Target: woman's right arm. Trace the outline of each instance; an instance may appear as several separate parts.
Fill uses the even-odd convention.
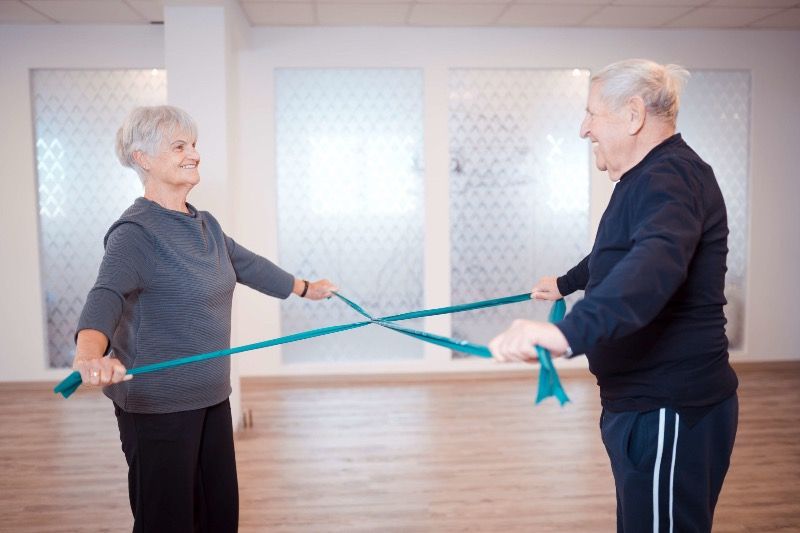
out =
[[[118,359],[106,356],[110,349],[111,339],[122,315],[125,299],[131,294],[144,288],[154,271],[154,244],[151,237],[139,225],[127,223],[115,227],[107,238],[105,253],[99,269],[97,280],[88,295],[78,323],[76,341],[76,353],[72,368],[80,373],[83,383],[94,385],[106,385],[132,379],[133,375],[126,375],[126,368]]]
[[[73,370],[80,372],[83,384],[96,385],[106,385],[132,379],[134,375],[127,375],[125,367],[116,358],[104,357],[109,341],[105,334],[97,330],[91,329],[82,329],[77,336],[76,354],[73,363]]]

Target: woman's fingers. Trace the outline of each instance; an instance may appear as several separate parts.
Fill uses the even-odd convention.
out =
[[[309,284],[309,288],[305,297],[312,300],[318,300],[331,297],[334,291],[338,291],[338,287],[328,280],[326,279],[322,279],[313,282]]]
[[[96,386],[100,385],[100,381],[101,371],[99,365],[91,365],[88,372],[89,376],[89,383]]]
[[[104,386],[110,384],[113,373],[113,369],[107,365],[101,365],[99,379],[99,383]]]
[[[100,378],[99,359],[93,359],[89,360],[84,360],[76,361],[73,366],[74,370],[77,370],[81,375],[83,383],[91,385],[98,385]]]
[[[125,367],[118,362],[112,366],[113,371],[112,376],[112,383],[117,383],[123,381],[127,381],[133,378],[133,375],[128,375]]]
[[[127,374],[127,370],[117,359],[109,357],[102,357],[100,358],[85,359],[74,362],[73,369],[81,373],[81,378],[84,384],[96,386],[103,386],[133,379],[133,375]]]

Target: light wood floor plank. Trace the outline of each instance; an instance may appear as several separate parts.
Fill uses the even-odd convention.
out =
[[[279,383],[263,379],[243,380],[243,407],[252,413],[254,425],[236,436],[241,505],[241,531],[300,532],[605,532],[614,530],[614,486],[598,429],[599,401],[593,377],[575,370],[561,377],[574,403],[562,409],[552,399],[535,408],[535,375],[523,378],[481,377],[476,379],[304,382]],[[0,387],[0,531],[27,532],[129,531],[132,523],[127,500],[126,469],[110,401],[97,394],[83,391],[66,401],[52,395],[49,384],[5,384]],[[733,462],[717,510],[714,532],[800,531],[800,363],[739,364],[741,415]]]

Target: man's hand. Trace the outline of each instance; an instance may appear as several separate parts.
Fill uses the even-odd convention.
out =
[[[550,323],[518,319],[514,321],[508,329],[493,339],[489,344],[489,348],[494,358],[502,362],[534,362],[538,360],[535,347],[537,345],[549,350],[553,357],[561,356],[565,353],[569,345],[567,340],[559,328]]]
[[[557,278],[554,276],[546,276],[541,278],[532,289],[531,298],[541,300],[546,300],[555,301],[560,299],[563,297],[560,293],[557,284]]]

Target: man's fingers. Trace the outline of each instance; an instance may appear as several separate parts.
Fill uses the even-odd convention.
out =
[[[536,354],[534,346],[530,342],[523,338],[519,339],[514,348],[519,360],[523,361],[528,362],[532,359],[536,359]]]
[[[491,340],[488,346],[493,358],[499,362],[506,362],[506,359],[500,348],[502,340],[503,335],[502,334]]]

